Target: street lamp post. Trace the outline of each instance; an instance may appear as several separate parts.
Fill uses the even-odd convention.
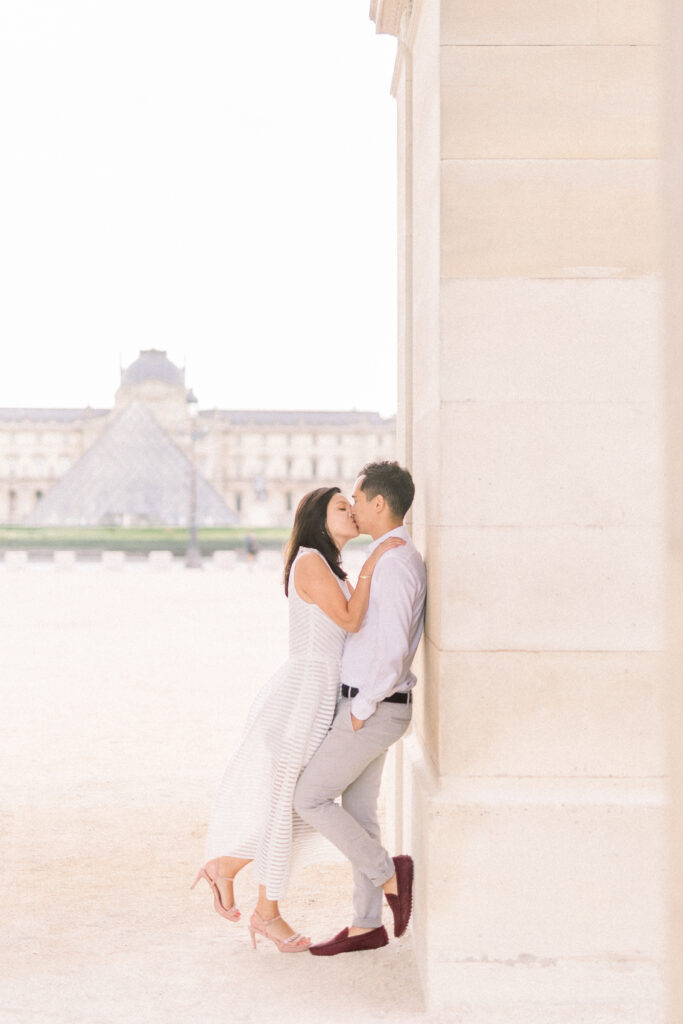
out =
[[[186,568],[202,568],[201,552],[198,544],[197,529],[197,482],[196,451],[195,446],[198,435],[196,425],[198,410],[198,401],[191,389],[187,394],[187,401],[190,420],[190,478],[189,501],[189,538],[185,561]]]

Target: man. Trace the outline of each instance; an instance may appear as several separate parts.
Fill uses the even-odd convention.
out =
[[[394,934],[399,937],[407,927],[412,905],[413,863],[409,856],[390,857],[381,844],[377,813],[377,802],[387,749],[405,733],[411,721],[412,688],[417,680],[409,669],[422,632],[426,583],[425,566],[402,521],[414,498],[414,485],[409,472],[393,462],[366,464],[353,488],[353,515],[360,531],[373,538],[372,550],[390,535],[403,539],[406,543],[384,554],[374,569],[368,609],[360,630],[347,636],[341,664],[341,696],[332,727],[299,779],[293,803],[298,814],[336,845],[352,863],[354,880],[354,923],[330,941],[310,947],[315,956],[377,948],[388,943],[387,933],[381,922],[383,891],[394,914]],[[341,794],[341,806],[334,801]]]

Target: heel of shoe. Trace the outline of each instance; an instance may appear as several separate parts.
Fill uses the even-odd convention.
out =
[[[234,877],[220,875],[219,864],[218,859],[213,859],[200,868],[194,881],[189,890],[193,890],[201,878],[205,878],[209,885],[214,897],[214,908],[220,915],[229,920],[234,922],[239,920],[240,916],[240,912],[234,904],[227,908],[223,904],[220,891],[217,884],[217,879],[222,878],[230,882],[234,882]]]
[[[206,876],[203,866],[199,871],[195,880],[191,886],[189,890],[193,890],[201,878]]]
[[[256,932],[254,928],[249,924],[249,930],[251,938],[252,946],[255,951],[257,947],[256,942]]]

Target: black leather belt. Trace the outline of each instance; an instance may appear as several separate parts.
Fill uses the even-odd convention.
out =
[[[407,704],[412,702],[412,692],[397,692],[384,699],[383,702]],[[342,696],[346,698],[353,698],[359,693],[358,689],[354,687],[349,687],[345,684],[342,684],[341,689]]]

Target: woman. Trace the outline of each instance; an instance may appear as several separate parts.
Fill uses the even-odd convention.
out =
[[[292,798],[297,779],[324,737],[332,720],[339,691],[339,666],[346,633],[358,631],[367,610],[372,572],[381,555],[404,542],[393,536],[381,544],[364,563],[354,592],[339,559],[342,547],[359,533],[348,501],[337,487],[315,489],[300,500],[285,557],[284,588],[289,600],[289,659],[258,695],[249,713],[241,744],[226,770],[209,826],[206,849],[207,863],[201,868],[192,887],[203,877],[213,889],[215,910],[233,922],[241,915],[234,904],[233,883],[236,873],[252,861],[259,886],[258,903],[249,924],[254,947],[256,932],[273,941],[282,953],[308,950],[311,940],[295,932],[279,915],[278,901],[286,892],[293,847],[300,847],[312,831],[293,811]]]

